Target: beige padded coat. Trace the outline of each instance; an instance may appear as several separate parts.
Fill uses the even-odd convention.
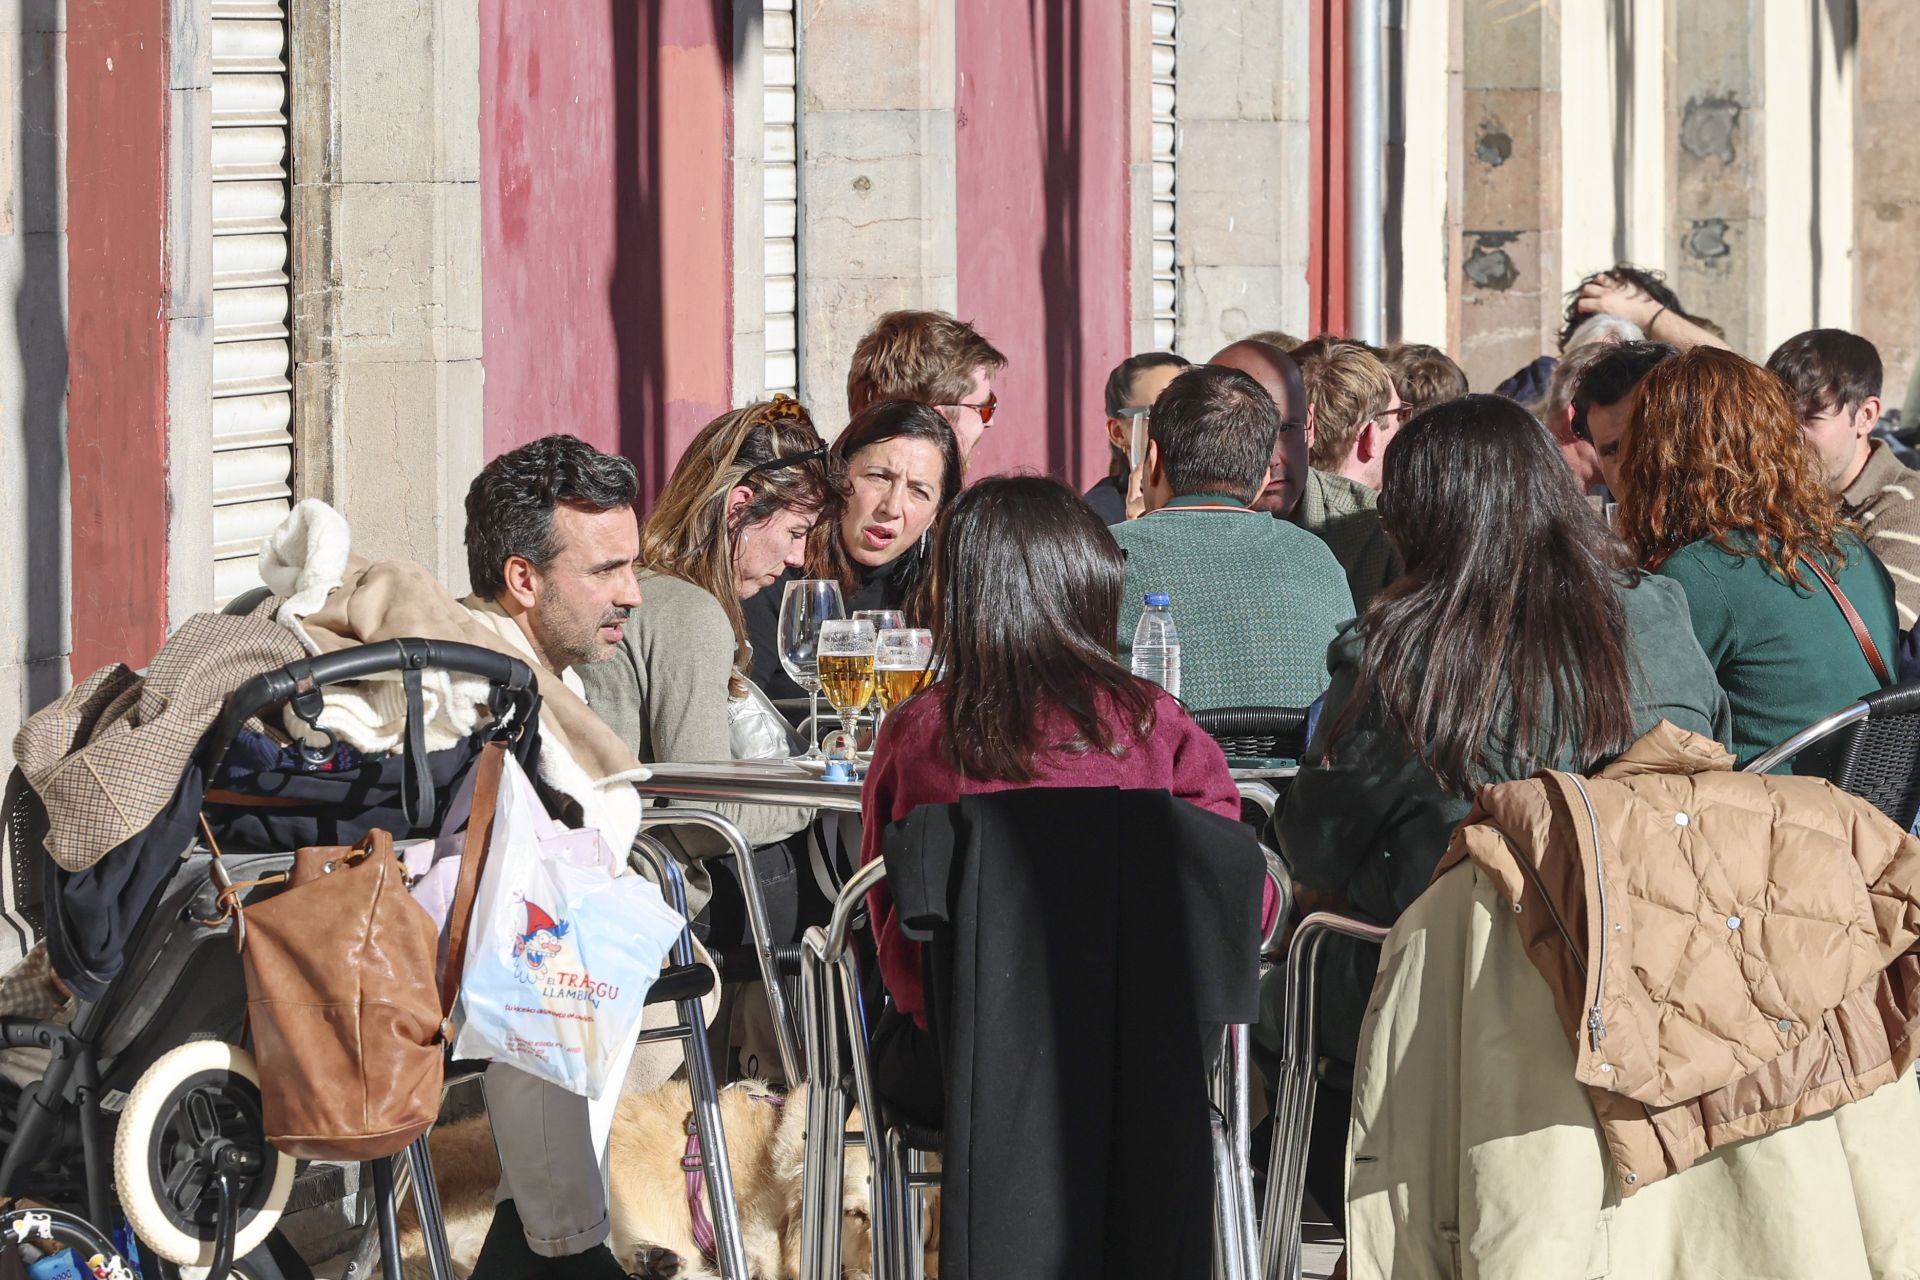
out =
[[[1469,858],[1506,900],[1526,954],[1546,982],[1602,1130],[1618,1193],[1625,1198],[1730,1143],[1769,1133],[1861,1098],[1910,1071],[1920,1011],[1920,843],[1862,800],[1821,779],[1729,772],[1733,760],[1719,744],[1662,722],[1591,780],[1557,772],[1485,788],[1455,835],[1440,871]]]

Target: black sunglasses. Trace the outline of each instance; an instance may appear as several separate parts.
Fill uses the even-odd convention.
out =
[[[822,446],[802,453],[774,459],[752,466],[741,477],[742,483],[758,473],[784,469],[798,466],[824,458],[830,453],[829,446]]]

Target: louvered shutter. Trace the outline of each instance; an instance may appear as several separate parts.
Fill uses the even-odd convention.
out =
[[[212,0],[212,196],[214,345],[211,389],[214,596],[221,603],[257,584],[255,558],[258,544],[288,513],[291,497],[292,441],[287,24],[283,5],[272,0]]]
[[[763,13],[763,141],[765,270],[765,359],[764,390],[767,395],[780,391],[797,395],[799,358],[798,326],[798,191],[797,82],[798,36],[794,0],[766,0]]]
[[[1177,114],[1177,35],[1179,4],[1156,0],[1151,13],[1152,225],[1151,229],[1153,338],[1155,350],[1176,350],[1178,293],[1176,231],[1176,206],[1178,137]]]

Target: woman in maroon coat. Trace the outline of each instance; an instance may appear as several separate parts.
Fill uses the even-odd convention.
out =
[[[864,789],[862,864],[881,856],[884,828],[921,805],[952,803],[963,796],[1023,787],[1111,787],[1161,790],[1237,821],[1240,799],[1221,750],[1177,701],[1119,664],[1113,649],[1124,583],[1123,555],[1097,516],[1068,488],[1044,477],[1018,476],[983,480],[956,499],[942,528],[934,556],[936,660],[944,664],[944,678],[887,717]],[[884,883],[871,897],[881,974],[890,999],[873,1035],[877,1083],[883,1095],[917,1121],[938,1125],[941,1113],[941,1073],[926,1028],[919,945],[903,937]]]

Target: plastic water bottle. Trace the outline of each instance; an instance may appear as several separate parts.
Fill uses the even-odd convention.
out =
[[[1163,593],[1148,593],[1144,599],[1145,608],[1137,624],[1131,651],[1132,671],[1134,675],[1159,685],[1171,696],[1179,698],[1181,686],[1180,647],[1170,606],[1170,596]]]

